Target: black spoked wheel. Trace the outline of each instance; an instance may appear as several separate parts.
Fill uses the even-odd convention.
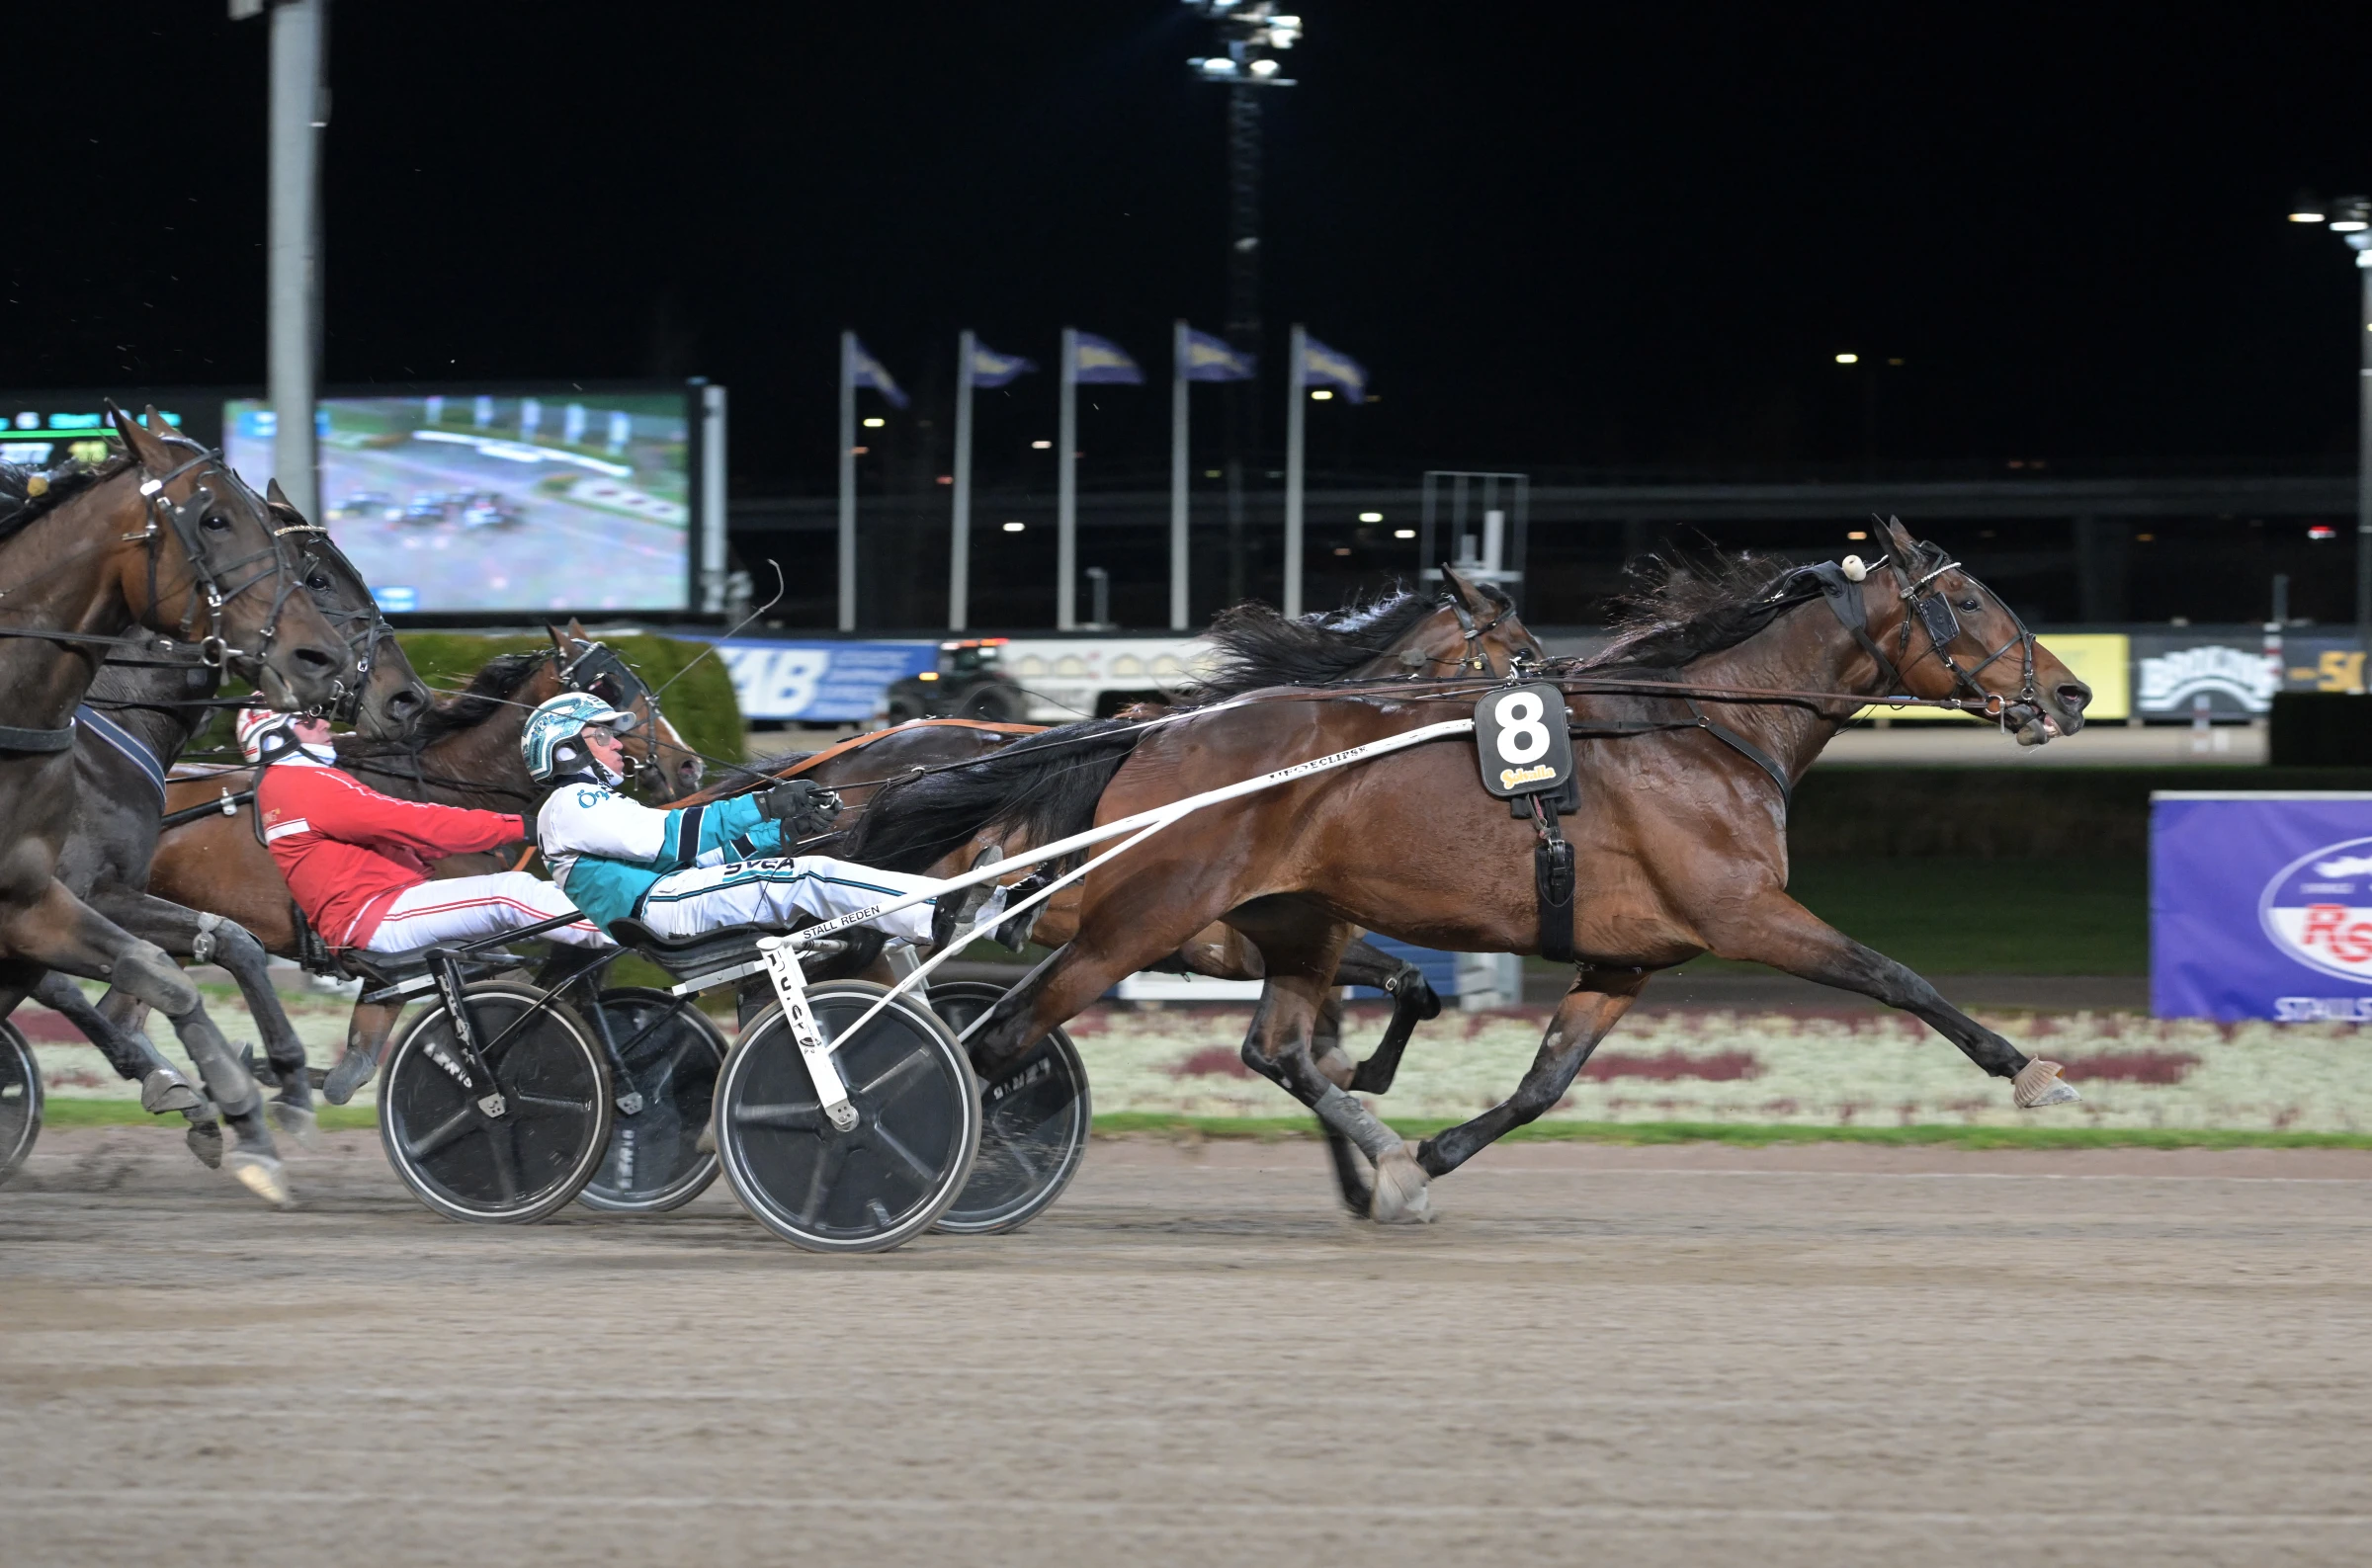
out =
[[[620,987],[602,991],[587,1022],[598,1032],[605,1030],[625,1067],[624,1080],[614,1083],[614,1118],[606,1156],[577,1200],[607,1211],[656,1213],[679,1207],[706,1190],[718,1173],[717,1155],[698,1151],[698,1142],[709,1121],[717,1083],[728,1048],[722,1032],[692,1001],[655,988]],[[618,1103],[638,1095],[639,1108],[630,1111]]]
[[[1057,1028],[1023,1059],[982,1084],[982,1133],[971,1181],[934,1226],[940,1231],[961,1234],[991,1234],[1017,1229],[1056,1200],[1079,1169],[1091,1130],[1091,1101],[1085,1065],[1067,1035]],[[932,1008],[958,1034],[1003,997],[1007,988],[985,981],[957,981],[930,987]]]
[[[598,1168],[609,1146],[613,1108],[606,1057],[575,1013],[531,986],[491,980],[465,987],[464,1003],[495,1083],[480,1084],[456,1048],[452,1022],[442,1005],[423,1013],[401,1033],[382,1070],[379,1111],[382,1144],[397,1175],[427,1206],[451,1218],[475,1223],[529,1223],[547,1218],[573,1199]]]
[[[36,1143],[42,1123],[43,1094],[40,1071],[28,1040],[13,1023],[0,1019],[0,1183],[4,1183],[18,1168]]]
[[[977,1087],[962,1049],[944,1023],[915,998],[894,1000],[834,1055],[859,1118],[853,1130],[837,1131],[823,1114],[803,1057],[779,1006],[759,1017],[734,1050],[718,1087],[717,1142],[726,1180],[746,1208],[771,1230],[804,1249],[820,1252],[861,1252],[892,1249],[930,1227],[965,1187],[978,1143],[980,1115]],[[836,1041],[887,990],[867,982],[837,981],[815,985],[806,994],[825,1038]]]

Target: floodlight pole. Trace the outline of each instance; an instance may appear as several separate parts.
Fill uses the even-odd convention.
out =
[[[268,380],[275,421],[274,475],[297,510],[309,519],[320,519],[315,423],[319,332],[318,157],[320,135],[328,121],[328,98],[321,82],[328,0],[282,0],[271,8],[268,260]],[[232,17],[253,13],[234,3]]]
[[[1059,630],[1076,629],[1076,480],[1075,469],[1077,438],[1076,395],[1078,335],[1075,328],[1063,327],[1060,340],[1058,492],[1058,565],[1057,621]]]
[[[1170,628],[1183,631],[1189,625],[1189,437],[1190,403],[1188,378],[1188,324],[1183,318],[1173,322],[1172,443],[1170,488]]]
[[[1307,333],[1305,325],[1296,321],[1290,329],[1287,375],[1287,440],[1283,581],[1283,613],[1289,619],[1303,614],[1304,580],[1304,529],[1306,447],[1306,413],[1305,371],[1307,360]]]
[[[974,374],[977,346],[975,332],[966,328],[960,332],[952,482],[951,540],[948,619],[949,629],[960,630],[968,628],[969,603],[969,540],[971,524]]]
[[[838,582],[837,625],[841,631],[855,630],[857,621],[857,596],[856,395],[855,374],[856,333],[844,329],[840,340],[837,578]]]
[[[700,610],[707,614],[723,614],[727,607],[727,534],[726,388],[702,381],[700,385],[699,417],[701,422],[700,530]]]

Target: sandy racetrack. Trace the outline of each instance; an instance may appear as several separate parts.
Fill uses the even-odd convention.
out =
[[[369,1134],[340,1134],[298,1168],[307,1210],[275,1216],[192,1164],[169,1133],[55,1128],[0,1201],[0,1561],[35,1564],[1311,1562],[1911,1563],[2361,1562],[2372,1533],[2372,1153],[1981,1154],[1849,1148],[1503,1148],[1437,1186],[1441,1224],[1378,1234],[1331,1211],[1312,1145],[1099,1143],[1071,1195],[1021,1236],[922,1243],[882,1259],[814,1260],[772,1241],[717,1192],[676,1216],[629,1221],[577,1210],[533,1231],[471,1230],[433,1218],[399,1192]]]

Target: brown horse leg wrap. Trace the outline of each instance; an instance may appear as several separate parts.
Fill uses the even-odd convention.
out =
[[[1329,1086],[1311,1108],[1320,1120],[1355,1143],[1374,1161],[1402,1148],[1402,1139],[1365,1109],[1355,1098],[1339,1087]]]
[[[1577,959],[1572,940],[1575,879],[1573,847],[1562,834],[1555,807],[1544,795],[1530,795],[1539,842],[1534,850],[1539,954],[1553,961],[1569,962]]]

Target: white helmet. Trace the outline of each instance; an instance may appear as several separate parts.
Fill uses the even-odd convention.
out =
[[[597,698],[581,693],[565,693],[547,700],[531,712],[523,728],[520,743],[523,760],[532,778],[540,782],[550,781],[564,760],[561,749],[590,725],[608,725],[623,731],[635,723],[633,713],[612,708]]]
[[[249,763],[262,763],[267,748],[274,752],[296,749],[298,743],[292,727],[301,714],[261,707],[248,707],[239,711],[234,726],[235,736],[242,754]]]

